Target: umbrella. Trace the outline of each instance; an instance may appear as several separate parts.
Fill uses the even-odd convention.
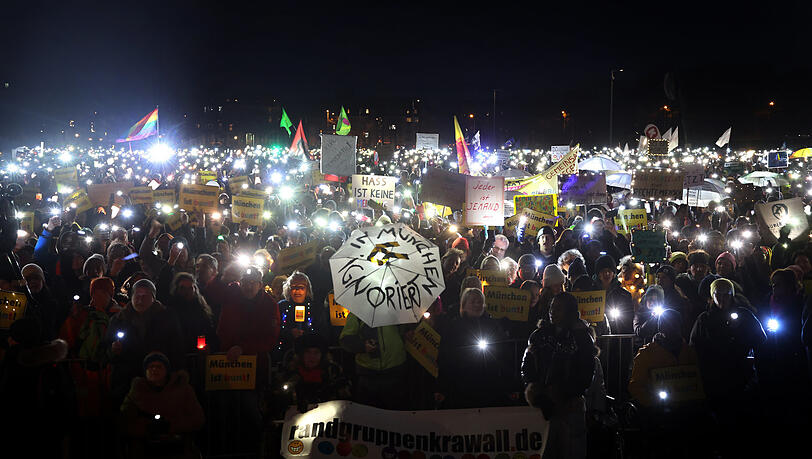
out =
[[[581,170],[604,171],[622,171],[625,169],[619,163],[605,156],[599,155],[581,161],[578,165],[578,169]]]
[[[515,169],[508,169],[497,172],[494,176],[515,177],[527,177],[532,175],[524,170],[513,168]]]
[[[341,304],[370,327],[417,322],[445,288],[438,247],[402,223],[367,227],[353,231],[349,238],[330,259],[331,269],[336,303]]]
[[[765,171],[755,171],[738,178],[740,183],[747,184],[752,184],[759,187],[772,186],[782,186],[789,185],[789,181],[776,173]]]
[[[616,173],[611,173],[606,175],[606,182],[607,186],[611,186],[620,188],[631,189],[631,181],[632,177],[631,173],[625,172],[618,172]]]
[[[812,148],[804,148],[802,149],[796,150],[796,151],[792,153],[790,157],[791,159],[802,158],[812,157]]]

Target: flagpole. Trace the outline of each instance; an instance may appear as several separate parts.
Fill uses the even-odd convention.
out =
[[[160,144],[160,128],[159,113],[156,113],[156,125],[157,131],[158,141]],[[160,109],[159,108],[159,105],[156,105],[156,110]]]

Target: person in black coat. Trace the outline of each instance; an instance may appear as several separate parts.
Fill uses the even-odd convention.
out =
[[[170,288],[170,297],[167,306],[178,318],[182,333],[183,352],[187,354],[195,352],[199,349],[204,349],[198,347],[198,337],[205,336],[205,346],[211,353],[219,350],[212,311],[205,299],[200,292],[193,275],[181,272],[176,274]]]
[[[617,265],[614,259],[608,255],[603,255],[596,260],[595,272],[596,274],[593,282],[598,289],[602,289],[606,291],[606,312],[612,333],[629,334],[633,332],[634,303],[631,294],[622,287],[617,277]]]
[[[634,333],[637,337],[635,341],[639,346],[647,344],[652,340],[658,329],[658,319],[659,315],[665,309],[664,304],[664,293],[662,288],[658,285],[654,285],[649,287],[641,299],[640,305],[635,313],[633,325]]]

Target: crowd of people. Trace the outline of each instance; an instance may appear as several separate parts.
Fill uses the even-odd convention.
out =
[[[646,209],[650,226],[666,230],[667,258],[658,264],[637,262],[627,233],[616,226],[614,205],[562,207],[559,220],[532,237],[498,228],[464,228],[461,213],[429,216],[420,211],[420,180],[404,171],[398,183],[398,213],[352,209],[345,183],[294,185],[291,199],[266,202],[270,217],[257,227],[227,218],[232,192],[225,181],[218,212],[204,213],[124,203],[130,213],[114,216],[103,206],[79,213],[70,208],[51,216],[49,200],[25,203],[39,216],[34,234],[20,233],[10,261],[2,266],[0,289],[30,295],[24,316],[15,319],[4,333],[0,391],[13,418],[4,433],[30,442],[32,451],[81,457],[180,455],[275,452],[263,438],[290,407],[301,412],[323,401],[345,399],[387,409],[442,409],[526,405],[539,408],[550,424],[548,457],[598,457],[615,446],[601,434],[618,423],[615,402],[630,400],[645,436],[640,454],[709,451],[722,456],[747,448],[740,438],[758,422],[769,432],[792,431],[807,420],[810,406],[809,308],[812,250],[807,233],[790,240],[789,222],[774,239],[752,214],[754,202],[713,203],[707,208],[626,199],[623,207]],[[329,294],[334,290],[329,260],[356,227],[405,222],[440,248],[445,289],[423,318],[441,335],[436,379],[408,355],[404,342],[417,324],[370,327],[350,312],[343,327],[331,323]],[[242,356],[256,356],[255,390],[205,391],[204,356],[217,353],[234,363]],[[482,282],[470,269],[500,273],[506,285],[531,292],[527,321],[490,317]],[[605,291],[605,316],[593,323],[581,319],[575,292]],[[287,270],[276,261],[283,250],[316,241],[316,258]],[[633,337],[633,351],[611,368],[600,357],[618,335]],[[608,372],[621,371],[627,379],[607,397]],[[760,199],[772,202],[794,191],[769,188]],[[177,212],[180,223],[172,230],[166,219]]]

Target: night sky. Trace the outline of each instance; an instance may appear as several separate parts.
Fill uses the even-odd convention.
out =
[[[462,3],[455,10],[414,6],[351,8],[352,2],[332,3],[333,7],[277,6],[277,1],[241,7],[235,2],[167,3],[132,2],[94,5],[22,2],[0,6],[0,152],[14,145],[38,143],[39,128],[84,119],[97,110],[117,135],[159,103],[164,123],[170,123],[184,112],[230,97],[261,101],[278,98],[293,118],[315,118],[327,108],[368,106],[395,112],[413,98],[424,100],[424,112],[443,122],[425,128],[451,142],[451,116],[473,113],[482,118],[492,110],[493,89],[497,89],[498,141],[516,137],[526,147],[543,147],[572,140],[590,146],[608,143],[609,71],[623,67],[615,82],[615,141],[632,143],[647,122],[656,122],[663,129],[678,125],[690,144],[710,144],[727,126],[734,125],[734,146],[803,145],[812,133],[812,48],[806,31],[811,11],[808,2],[768,2],[752,9],[743,2],[729,4],[658,2],[590,5],[578,2],[555,8],[543,6],[482,9]],[[569,133],[562,132],[560,110],[567,110],[574,125]],[[674,77],[674,100],[669,99],[663,85],[668,72]],[[664,120],[666,103],[678,112],[677,119]],[[490,143],[491,121],[482,126],[484,142]]]

